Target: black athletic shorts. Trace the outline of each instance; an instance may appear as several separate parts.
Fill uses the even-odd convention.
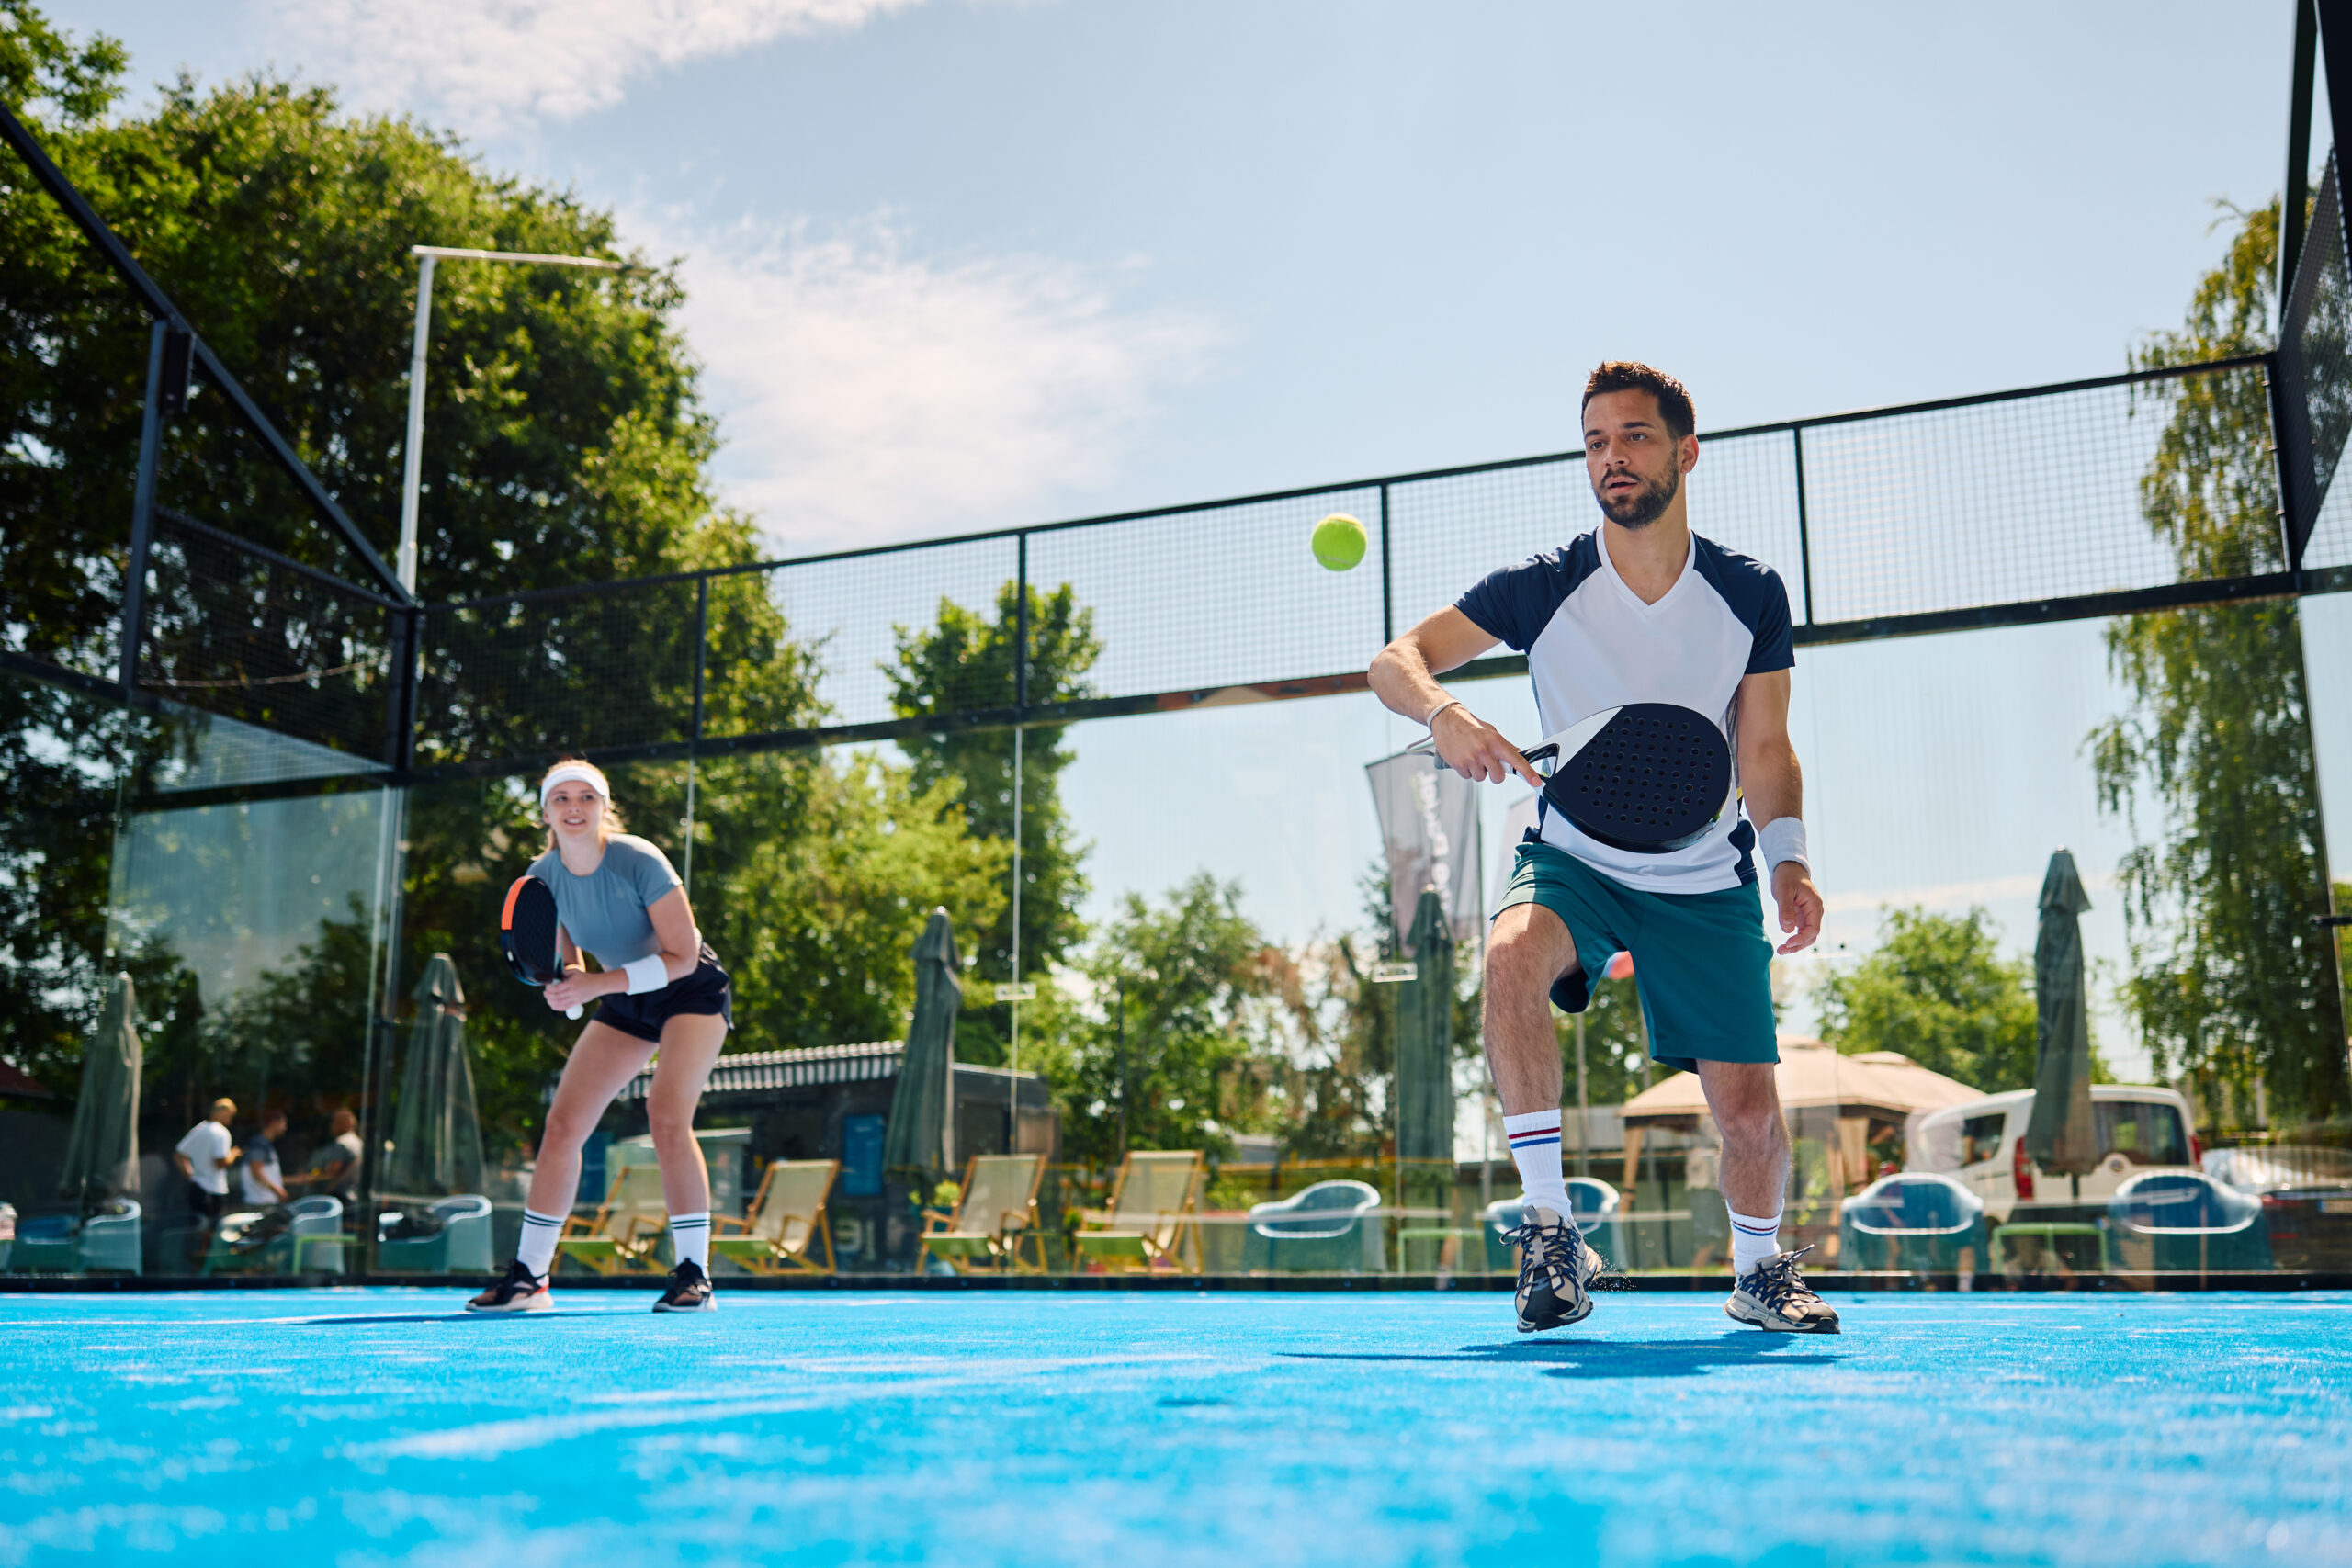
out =
[[[650,992],[607,996],[599,1001],[596,1020],[635,1038],[658,1043],[664,1022],[679,1015],[718,1015],[732,1028],[730,979],[707,942],[701,945],[697,968],[691,974]]]
[[[209,1225],[218,1222],[226,1209],[229,1196],[225,1193],[214,1193],[192,1181],[187,1182],[187,1203],[191,1215]]]

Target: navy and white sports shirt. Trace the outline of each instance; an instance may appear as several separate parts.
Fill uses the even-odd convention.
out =
[[[1637,702],[1670,703],[1707,715],[1732,739],[1736,690],[1744,675],[1793,667],[1792,621],[1786,589],[1771,568],[1693,534],[1683,572],[1656,604],[1645,604],[1617,574],[1597,528],[1566,547],[1494,571],[1464,594],[1455,606],[1474,623],[1528,658],[1544,737],[1555,735],[1602,709]],[[1698,842],[1665,854],[1639,854],[1606,846],[1582,834],[1554,811],[1542,814],[1543,839],[1629,886],[1651,891],[1692,894],[1723,890],[1757,878],[1749,854],[1755,832],[1736,807]]]

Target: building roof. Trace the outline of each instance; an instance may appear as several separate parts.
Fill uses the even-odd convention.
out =
[[[1783,1110],[1834,1109],[1843,1116],[1876,1115],[1899,1122],[1914,1111],[1933,1110],[1984,1098],[1983,1092],[1916,1064],[1897,1052],[1874,1052],[1845,1056],[1816,1039],[1782,1036],[1779,1042],[1781,1058],[1774,1076]],[[1622,1111],[1627,1126],[1666,1125],[1704,1115],[1707,1106],[1697,1077],[1690,1073],[1678,1073],[1626,1102]]]
[[[896,1077],[904,1055],[903,1041],[880,1041],[796,1049],[728,1054],[718,1057],[705,1089],[706,1095],[755,1092],[887,1079]],[[645,1099],[652,1077],[650,1070],[635,1077],[618,1097],[629,1102]]]

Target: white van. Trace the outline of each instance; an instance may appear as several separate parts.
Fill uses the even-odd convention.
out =
[[[1953,1175],[1981,1198],[1993,1223],[2006,1223],[2017,1208],[2105,1202],[2130,1176],[2147,1170],[2197,1170],[2200,1156],[2188,1102],[2177,1091],[2154,1086],[2093,1085],[2090,1092],[2100,1157],[2097,1168],[2079,1179],[2041,1173],[2026,1154],[2024,1139],[2035,1096],[2033,1089],[2015,1090],[1931,1111],[1914,1113],[1907,1126],[1905,1169]]]

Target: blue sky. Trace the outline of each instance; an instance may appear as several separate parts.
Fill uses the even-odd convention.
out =
[[[2221,254],[2216,202],[2261,203],[2279,188],[2291,12],[2287,3],[1612,7],[1589,5],[893,0],[228,0],[209,6],[112,0],[51,7],[61,23],[121,36],[142,84],[187,67],[208,81],[270,66],[461,132],[492,167],[574,187],[653,255],[681,259],[690,333],[729,442],[718,478],[786,554],[1570,447],[1582,372],[1604,355],[1649,358],[1690,384],[1705,427],[2116,371],[2145,333],[2177,323],[2194,279]],[[1800,708],[1834,942],[1866,946],[1883,901],[1989,905],[2020,949],[2049,850],[2073,846],[2093,882],[2092,953],[2120,963],[2123,931],[2104,881],[2129,834],[2092,809],[2080,736],[2119,703],[2088,626],[1826,651],[1800,664]],[[1202,863],[1244,880],[1252,914],[1286,939],[1354,920],[1354,879],[1375,848],[1360,766],[1415,733],[1355,699],[1090,727],[1069,782],[1073,812],[1096,844],[1097,912],[1129,886],[1156,892]],[[1493,684],[1476,697],[1498,719],[1532,707],[1522,689]]]

